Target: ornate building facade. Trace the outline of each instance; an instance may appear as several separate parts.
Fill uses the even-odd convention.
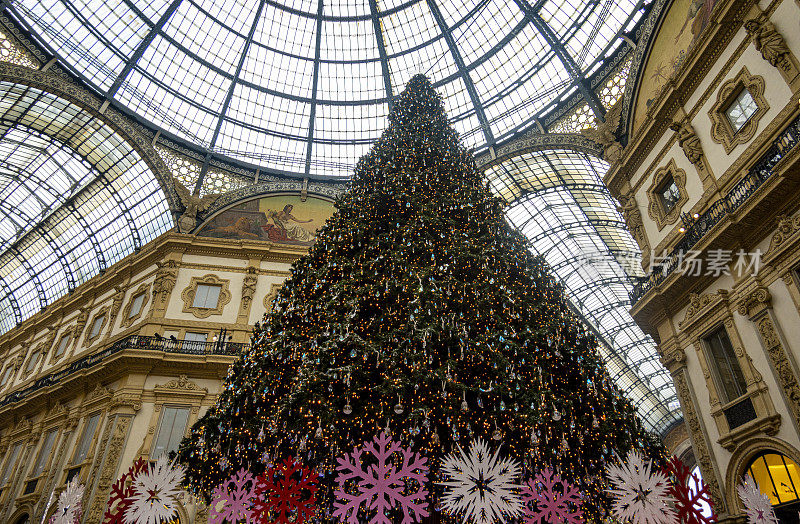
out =
[[[800,469],[800,281],[797,274],[800,267],[800,146],[800,71],[798,67],[800,3],[778,0],[764,2],[738,1],[705,2],[714,13],[709,23],[694,34],[691,46],[676,56],[674,47],[685,12],[674,12],[682,3],[678,2],[662,16],[658,32],[647,49],[627,120],[618,134],[628,139],[623,152],[604,180],[621,203],[642,253],[646,273],[631,294],[633,318],[656,340],[661,359],[672,375],[695,457],[724,522],[744,522],[743,508],[735,487],[750,473],[774,506],[781,522],[798,522]],[[661,76],[657,89],[647,90]]]

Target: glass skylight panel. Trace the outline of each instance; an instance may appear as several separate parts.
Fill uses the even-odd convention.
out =
[[[349,22],[337,21],[323,21],[322,26],[322,36],[320,52],[320,58],[324,61],[352,61],[377,60],[379,56],[374,30],[374,25],[370,19]],[[354,78],[356,82],[360,78]]]
[[[525,15],[514,5],[509,5],[505,0],[488,0],[473,16],[462,21],[456,26],[451,28],[458,49],[464,62],[468,67],[486,54],[493,52],[493,48],[498,44],[518,25],[523,21]]]
[[[328,63],[324,62],[319,65],[319,74],[317,99],[321,101],[373,101],[387,98],[384,85],[380,62],[374,59],[374,61],[350,63]]]
[[[310,100],[312,92],[314,59],[304,59],[277,52],[253,41],[249,47],[239,78],[239,85],[243,81],[274,92]],[[249,115],[256,118],[259,115]]]
[[[453,76],[458,74],[458,70],[444,38],[440,35],[437,39],[419,48],[393,55],[389,54],[389,63],[393,92],[397,95],[404,89],[405,85],[415,74],[423,73],[429,76],[434,84],[447,78],[450,82]],[[449,114],[451,120],[456,115]]]
[[[248,14],[248,18],[235,25],[236,29],[245,29],[244,35],[236,34],[199,9],[191,0],[183,0],[162,31],[178,45],[182,47],[202,61],[212,64],[218,69],[230,75],[235,73],[244,44],[247,33],[254,22],[255,10],[255,1],[244,12]]]
[[[271,3],[267,3],[264,7],[262,16],[254,34],[254,42],[280,53],[313,60],[316,52],[316,6],[313,11],[314,17],[301,16],[290,12]]]
[[[387,54],[393,56],[413,48],[424,45],[437,38],[442,38],[438,25],[426,1],[418,1],[400,10],[380,17]]]

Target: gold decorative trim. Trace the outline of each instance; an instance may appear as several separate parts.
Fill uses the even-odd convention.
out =
[[[253,266],[248,266],[243,280],[241,294],[241,300],[239,314],[239,322],[247,322],[254,295],[256,290],[258,278],[258,269]]]
[[[86,334],[83,345],[85,347],[91,345],[94,341],[99,340],[108,322],[108,317],[109,307],[107,306],[100,309],[98,313],[93,316],[91,321],[88,325],[89,330]],[[93,337],[91,333],[93,327],[97,319],[102,317],[102,322],[98,331]]]
[[[192,314],[198,318],[206,318],[212,315],[221,315],[225,306],[230,302],[232,296],[229,290],[230,280],[222,279],[213,274],[209,274],[202,277],[192,277],[189,285],[182,292],[181,297],[184,303],[183,312]],[[199,284],[216,285],[221,287],[219,296],[216,308],[203,308],[192,306]]]
[[[650,186],[647,191],[647,196],[649,201],[648,210],[648,214],[655,222],[660,232],[666,225],[675,223],[679,218],[681,209],[689,198],[686,188],[686,172],[676,166],[674,159],[670,159],[667,165],[662,167],[655,171]],[[665,210],[657,191],[662,185],[665,180],[671,176],[680,193],[680,197],[678,201],[668,212]]]
[[[156,395],[160,394],[165,395],[172,395],[179,393],[183,395],[196,396],[205,396],[208,392],[208,388],[202,388],[189,379],[187,375],[180,375],[179,377],[168,382],[162,385],[156,385],[153,390]]]
[[[800,230],[800,216],[794,217],[788,217],[782,214],[778,219],[775,233],[772,235],[769,247],[763,257],[766,260],[771,260],[783,247],[785,242],[796,235]]]
[[[737,145],[748,143],[755,136],[760,120],[768,112],[769,106],[764,96],[765,88],[765,81],[763,77],[750,74],[746,66],[735,77],[725,82],[721,85],[717,94],[717,99],[708,113],[712,123],[710,134],[712,139],[716,142],[723,145],[726,153],[730,154]],[[758,107],[756,111],[738,131],[734,130],[730,123],[726,114],[726,110],[743,89],[747,89]]]
[[[75,325],[64,330],[56,339],[49,352],[50,356],[48,362],[51,364],[56,363],[67,355],[75,345],[77,338],[75,335],[76,327]],[[69,336],[70,338],[61,355],[55,355],[64,337]]]
[[[121,326],[126,328],[130,326],[143,316],[149,301],[150,292],[150,283],[140,285],[131,295],[122,312],[123,317],[121,321]],[[132,308],[135,300],[139,296],[144,296],[138,313],[132,316],[129,314]]]
[[[761,53],[763,59],[779,70],[781,75],[791,88],[800,73],[797,61],[787,44],[784,38],[777,30],[765,13],[760,13],[756,17],[744,21],[744,27],[757,50]]]
[[[100,524],[111,485],[115,479],[115,474],[127,439],[129,427],[133,417],[129,415],[118,415],[109,419],[109,430],[113,420],[113,435],[110,439],[98,480],[93,499],[85,520],[86,524]]]

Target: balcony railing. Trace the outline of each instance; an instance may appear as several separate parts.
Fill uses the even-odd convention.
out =
[[[798,117],[775,139],[768,150],[756,162],[742,179],[725,195],[710,205],[708,209],[695,220],[668,256],[659,260],[659,268],[634,286],[630,294],[632,305],[639,301],[651,288],[661,283],[677,269],[688,252],[715,226],[727,215],[735,212],[742,207],[761,186],[774,175],[774,167],[783,158],[800,142],[800,117]]]
[[[80,371],[94,367],[112,355],[126,349],[142,350],[197,355],[237,355],[249,349],[250,345],[245,343],[223,342],[203,342],[169,339],[160,337],[133,335],[117,341],[101,351],[78,359],[62,370],[45,376],[35,381],[32,385],[8,395],[0,401],[0,406],[18,402],[38,390],[59,383],[67,377]]]

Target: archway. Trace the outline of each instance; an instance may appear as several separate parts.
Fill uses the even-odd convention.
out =
[[[800,467],[789,457],[777,451],[767,450],[756,455],[750,462],[747,471],[753,478],[762,492],[768,496],[777,516],[782,524],[796,524],[800,519],[798,515],[800,511]]]

